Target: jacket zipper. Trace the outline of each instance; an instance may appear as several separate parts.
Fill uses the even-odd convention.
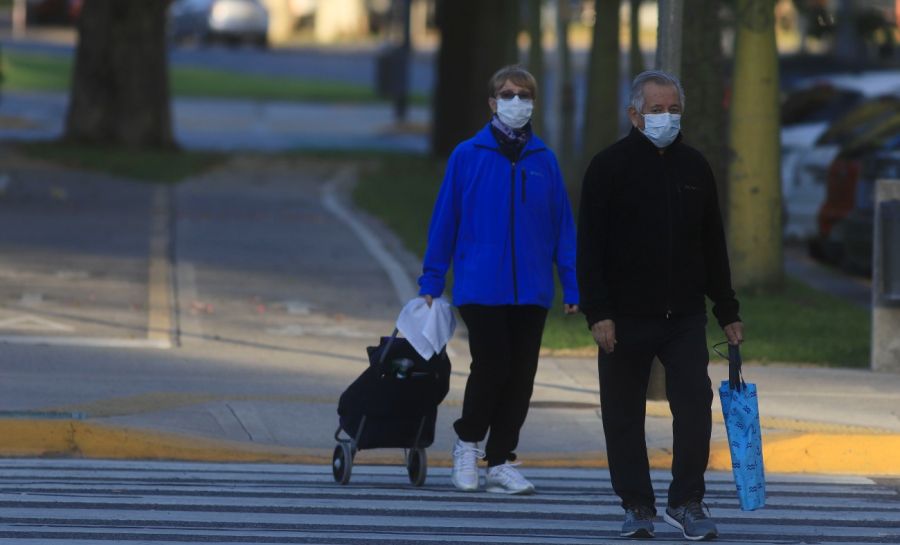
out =
[[[518,289],[516,263],[515,244],[515,171],[517,161],[511,162],[511,195],[510,220],[511,242],[512,275],[514,295],[514,304],[518,304]],[[525,151],[519,156],[519,161],[523,160],[528,156],[545,150],[547,148],[539,148]],[[493,150],[500,153],[499,149],[476,144],[476,146],[482,147]],[[523,186],[523,203],[524,201],[524,184]],[[523,185],[525,174],[523,169]]]
[[[512,271],[512,276],[514,295],[514,304],[518,305],[518,294],[517,275],[516,262],[515,239],[515,184],[516,162],[511,162],[511,196],[510,215],[511,249]]]
[[[661,153],[661,157],[666,188],[668,227],[668,263],[667,280],[666,303],[666,309],[665,318],[669,319],[672,314],[671,308],[672,304],[671,299],[673,278],[674,240],[674,224],[673,219],[671,182],[667,167],[665,155]]]
[[[526,174],[525,169],[521,169],[521,183],[522,203],[524,204],[526,201]]]

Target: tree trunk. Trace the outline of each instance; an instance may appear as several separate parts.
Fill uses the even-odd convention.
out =
[[[502,66],[517,62],[515,38],[518,30],[518,0],[439,0],[437,17],[441,35],[441,43],[437,60],[437,77],[433,102],[432,153],[446,157],[458,143],[471,136],[490,119],[488,82],[492,74]]]
[[[528,68],[538,81],[540,95],[546,96],[541,86],[544,84],[544,55],[542,39],[543,35],[541,21],[541,0],[529,0],[528,7],[528,29],[530,40],[528,59]],[[539,105],[533,110],[532,123],[533,131],[537,134],[543,136],[544,132],[544,107],[540,107],[548,103],[539,98]]]
[[[684,18],[682,49],[682,81],[686,96],[686,114],[683,119],[682,126],[686,141],[700,150],[709,162],[717,182],[721,209],[726,210],[727,178],[726,113],[724,106],[724,65],[722,47],[722,24],[720,18],[721,0],[695,0],[691,5],[692,16]]]
[[[633,78],[645,70],[645,64],[640,42],[640,21],[639,16],[641,0],[630,0],[630,36],[629,67],[630,77]]]
[[[165,35],[166,2],[139,0],[86,0],[79,20],[78,33],[79,37],[73,74],[69,108],[66,120],[65,139],[71,142],[113,145],[135,148],[172,148],[174,144],[172,133]]]
[[[615,141],[619,135],[619,115],[620,111],[618,92],[620,73],[619,22],[619,0],[595,0],[596,19],[594,26],[588,73],[585,121],[581,159],[582,166],[586,167],[588,162],[593,155]]]
[[[684,5],[683,0],[659,0],[658,29],[658,41],[656,61],[657,68],[680,77],[682,50],[682,35],[684,15]]]
[[[783,279],[782,233],[781,222],[780,143],[778,98],[779,92],[777,57],[775,42],[773,0],[737,0],[737,29],[733,89],[730,114],[730,135],[731,157],[729,172],[729,247],[735,287],[766,288],[779,286]]]

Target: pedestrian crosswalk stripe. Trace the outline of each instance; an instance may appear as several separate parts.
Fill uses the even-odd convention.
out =
[[[381,466],[356,466],[349,486],[334,484],[329,467],[249,464],[207,464],[81,460],[0,460],[0,541],[4,543],[52,544],[107,543],[285,543],[366,545],[463,543],[575,545],[619,542],[622,511],[610,485],[608,471],[600,469],[524,469],[539,491],[533,496],[509,496],[480,493],[459,493],[452,488],[446,468],[432,468],[424,488],[410,487],[403,467]],[[751,513],[739,511],[730,474],[709,473],[706,500],[720,529],[720,543],[821,543],[830,545],[900,543],[900,492],[862,477],[794,475],[768,475],[768,507]],[[684,543],[681,534],[658,519],[654,544]],[[669,476],[664,472],[652,472],[660,512],[663,508]]]

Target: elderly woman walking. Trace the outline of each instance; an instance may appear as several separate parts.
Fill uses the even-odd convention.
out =
[[[446,273],[452,262],[454,278],[453,301],[467,327],[472,360],[461,416],[453,425],[458,436],[453,447],[452,483],[460,490],[473,491],[479,488],[478,458],[487,458],[486,491],[529,495],[535,488],[512,464],[530,402],[546,316],[554,297],[553,267],[554,263],[563,288],[564,310],[568,315],[577,312],[578,294],[575,272],[575,231],[569,200],[556,157],[532,131],[530,120],[537,93],[536,79],[521,66],[506,66],[490,78],[487,101],[493,116],[475,136],[459,144],[451,154],[431,221],[427,249],[419,282],[421,295],[429,302],[443,293]],[[477,446],[487,437],[484,451]]]

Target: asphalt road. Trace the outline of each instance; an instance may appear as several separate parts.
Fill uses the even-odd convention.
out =
[[[173,409],[215,396],[313,397],[328,404],[329,421],[333,421],[335,395],[366,365],[365,346],[391,330],[398,298],[386,273],[368,255],[358,238],[321,207],[321,188],[330,170],[306,163],[263,168],[252,162],[237,162],[178,188],[170,197],[167,210],[153,209],[154,197],[167,189],[47,167],[20,160],[9,171],[12,180],[0,200],[0,298],[0,341],[7,343],[0,358],[4,386],[0,411],[83,410],[113,418],[154,409]],[[154,265],[172,260],[162,290],[172,290],[167,309],[152,308]],[[168,217],[167,248],[153,250],[154,216]],[[161,315],[171,320],[165,344],[153,329]],[[158,350],[163,346],[178,346],[178,350]]]

